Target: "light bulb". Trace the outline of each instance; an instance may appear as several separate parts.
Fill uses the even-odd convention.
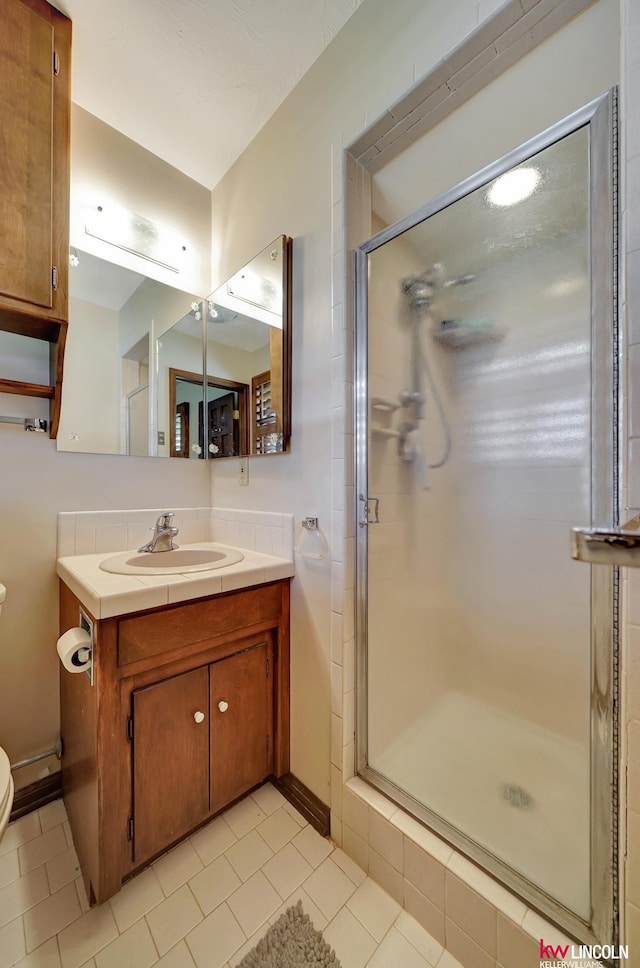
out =
[[[534,192],[541,179],[540,171],[532,166],[523,168],[517,168],[502,175],[493,182],[487,194],[488,201],[493,205],[503,207],[514,205],[528,197]]]

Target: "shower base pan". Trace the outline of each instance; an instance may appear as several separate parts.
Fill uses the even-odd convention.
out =
[[[568,739],[459,692],[451,692],[377,756],[370,750],[370,767],[580,917],[588,918],[590,907],[590,779],[588,751]]]

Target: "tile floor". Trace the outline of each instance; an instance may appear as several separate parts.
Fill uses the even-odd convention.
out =
[[[135,877],[109,902],[89,910],[63,802],[58,800],[10,825],[0,845],[0,968],[152,968],[235,968],[287,906],[301,898],[305,910],[336,952],[344,968],[460,968],[459,964],[342,851],[318,835],[272,785],[266,784]]]

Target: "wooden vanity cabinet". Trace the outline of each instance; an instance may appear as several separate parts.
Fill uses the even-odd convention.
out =
[[[273,772],[271,681],[269,677],[270,643],[262,642],[209,665],[133,691],[131,698],[132,780],[132,830],[133,860],[137,865],[154,856],[257,784]]]
[[[153,856],[203,822],[209,812],[209,739],[208,735],[209,687],[207,667],[191,671],[134,691],[131,697],[132,730],[132,807],[130,836],[135,861],[140,863]],[[199,712],[204,719],[199,723],[194,718]]]
[[[85,674],[73,675],[61,667],[62,778],[64,799],[90,900],[101,902],[114,894],[125,879],[269,776],[283,776],[289,769],[289,579],[279,581],[188,603],[96,622],[94,686]],[[79,623],[79,602],[65,584],[61,583],[61,633]]]
[[[71,21],[44,0],[0,0],[0,116],[2,120],[2,163],[0,167],[0,330],[44,340],[50,343],[50,383],[45,386],[0,378],[0,391],[50,398],[51,436],[55,436],[59,412],[63,354],[68,315]]]

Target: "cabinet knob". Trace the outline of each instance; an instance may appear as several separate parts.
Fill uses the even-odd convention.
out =
[[[204,721],[205,717],[204,713],[200,711],[196,711],[193,716],[194,720],[197,724],[201,724]]]
[[[218,708],[221,713],[222,713],[226,712],[229,707],[229,705],[227,701],[221,700],[218,704]]]

